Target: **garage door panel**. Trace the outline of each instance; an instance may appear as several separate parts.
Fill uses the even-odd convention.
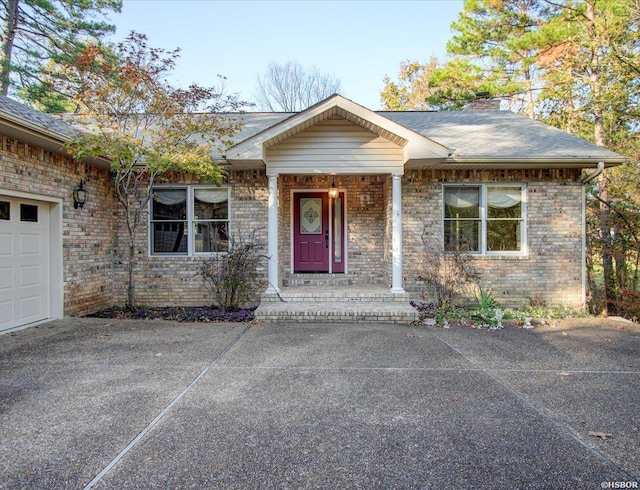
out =
[[[26,266],[20,266],[20,282],[19,286],[22,288],[29,287],[37,287],[42,284],[42,280],[41,267],[37,265],[37,266],[30,265]]]
[[[0,267],[0,291],[5,290],[11,289],[14,287],[13,274],[13,267]]]
[[[32,320],[34,321],[42,318],[43,311],[42,310],[42,303],[40,295],[34,295],[21,298],[20,303],[20,310],[19,320],[25,321]]]
[[[3,327],[9,328],[7,327],[13,326],[14,319],[13,310],[13,301],[2,301],[0,304],[0,329],[5,328]]]
[[[19,239],[19,256],[27,256],[40,255],[41,251],[41,235],[32,233],[21,233]]]
[[[11,256],[13,253],[13,235],[9,233],[0,233],[0,256]]]
[[[0,201],[10,202],[11,208],[10,220],[0,220],[0,331],[45,319],[50,316],[49,306],[51,302],[49,281],[50,269],[49,246],[50,240],[49,219],[50,207],[48,203],[19,198],[1,196]]]

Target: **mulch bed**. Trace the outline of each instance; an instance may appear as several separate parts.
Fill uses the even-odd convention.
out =
[[[240,309],[223,311],[215,307],[159,307],[155,308],[143,307],[111,307],[85,316],[96,318],[131,319],[156,319],[169,320],[181,322],[249,322],[255,319],[254,311],[256,307],[245,309]]]

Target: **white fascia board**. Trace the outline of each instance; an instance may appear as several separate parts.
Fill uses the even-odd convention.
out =
[[[340,98],[340,108],[370,122],[371,123],[408,141],[404,148],[405,161],[413,159],[440,159],[449,157],[449,148],[416,132],[405,127],[350,100],[339,96],[335,96]]]
[[[4,120],[15,128],[22,129],[26,134],[29,133],[42,138],[46,138],[53,142],[64,144],[71,140],[71,137],[58,132],[41,125],[39,125],[28,120],[5,111],[0,110],[0,120]]]
[[[409,139],[407,144],[404,148],[404,158],[405,162],[412,160],[442,160],[448,158],[449,149],[434,141],[417,134],[415,135],[420,138]]]
[[[267,164],[267,175],[289,174],[298,175],[324,175],[328,174],[343,175],[374,175],[381,174],[404,175],[404,166],[401,162],[396,165],[388,164],[377,166],[368,165],[364,166],[344,165],[337,163],[332,165],[319,165],[297,166],[278,164]]]

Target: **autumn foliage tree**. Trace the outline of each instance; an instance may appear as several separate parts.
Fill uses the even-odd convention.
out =
[[[587,196],[590,287],[593,310],[636,316],[640,313],[640,297],[638,279],[640,215],[638,205],[640,181],[638,124],[640,120],[640,2],[636,0],[467,0],[458,18],[452,25],[453,36],[447,46],[450,59],[433,67],[433,60],[423,65],[412,63],[412,73],[423,74],[423,79],[409,87],[409,93],[402,93],[405,107],[396,107],[399,99],[389,87],[388,79],[380,96],[387,107],[413,109],[423,102],[438,109],[460,109],[480,90],[506,102],[512,110],[519,111],[629,157],[630,161],[619,168],[605,171],[588,189]],[[636,307],[630,306],[626,299],[636,297]],[[403,83],[403,62],[399,84]]]
[[[243,104],[234,96],[225,95],[221,87],[203,87],[192,84],[188,89],[174,88],[164,78],[174,67],[179,50],[169,51],[148,47],[146,36],[133,32],[119,44],[106,46],[88,45],[83,53],[64,68],[71,74],[66,89],[76,89],[74,99],[79,108],[77,119],[84,127],[83,133],[68,144],[77,159],[89,157],[102,157],[110,160],[116,198],[123,208],[127,234],[128,306],[135,306],[134,270],[135,266],[135,237],[143,221],[154,183],[159,176],[168,172],[184,172],[195,175],[199,179],[220,185],[225,172],[214,159],[214,154],[219,154],[229,145],[233,134],[239,127],[235,120],[222,114],[239,109]]]

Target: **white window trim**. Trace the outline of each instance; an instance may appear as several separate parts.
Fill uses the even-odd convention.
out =
[[[442,217],[441,215],[443,248],[444,248],[445,199],[444,198],[446,187],[457,187],[480,188],[480,222],[479,251],[474,251],[464,252],[471,255],[492,256],[524,256],[528,255],[528,230],[527,207],[527,184],[520,182],[503,182],[499,183],[453,183],[443,184],[442,191]],[[517,251],[487,251],[486,246],[487,218],[487,187],[521,187],[521,193],[522,214],[521,219],[521,250]]]
[[[148,245],[147,249],[149,257],[163,257],[180,258],[210,256],[226,253],[228,252],[195,252],[195,245],[194,218],[194,193],[196,189],[226,189],[228,197],[227,202],[228,207],[227,220],[227,231],[229,238],[231,235],[231,195],[229,186],[217,186],[209,184],[188,185],[170,184],[161,184],[159,185],[154,185],[152,189],[169,189],[186,190],[187,194],[187,220],[186,218],[188,232],[187,239],[187,253],[154,253],[152,249],[153,244],[152,239],[152,215],[153,197],[149,200],[148,207],[147,231]]]

